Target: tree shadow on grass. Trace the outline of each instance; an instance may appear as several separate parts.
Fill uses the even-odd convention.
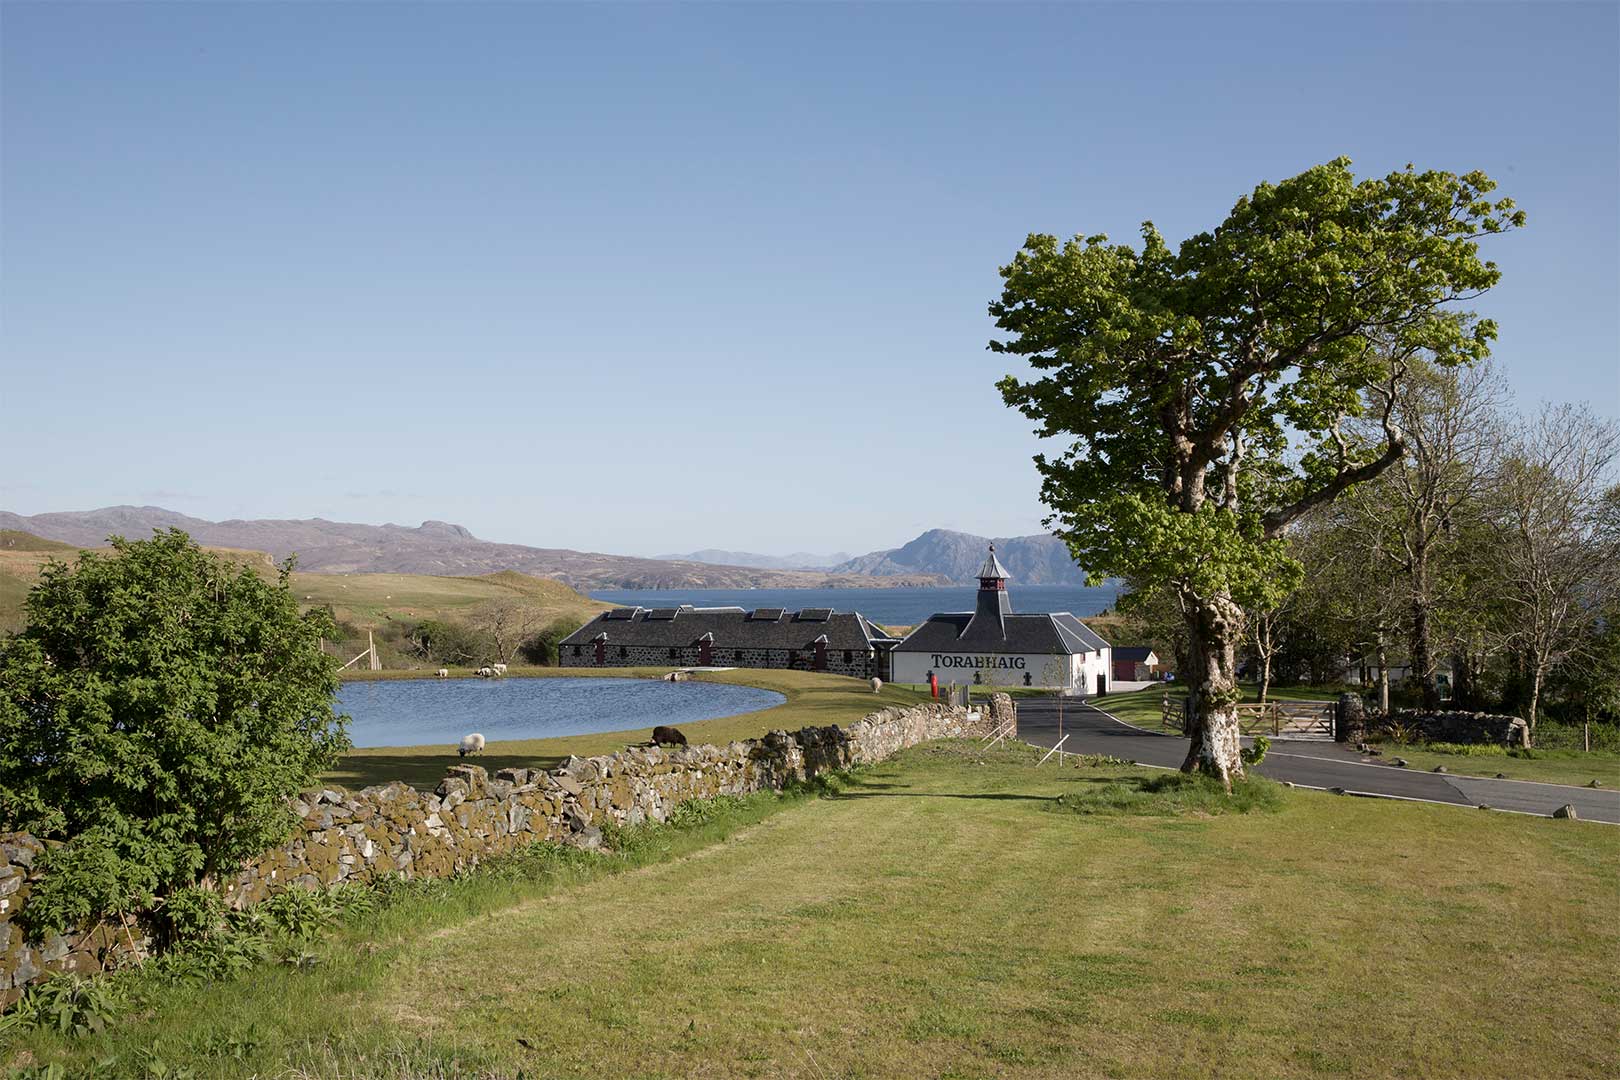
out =
[[[853,799],[884,798],[963,799],[973,800],[1054,802],[1057,796],[1008,793],[957,793],[906,791],[873,792],[863,791],[848,791],[827,797],[834,801]]]

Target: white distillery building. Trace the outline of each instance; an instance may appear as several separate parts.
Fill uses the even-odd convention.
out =
[[[1008,574],[995,555],[993,544],[979,575],[976,609],[972,612],[934,614],[892,649],[891,681],[904,684],[924,684],[932,674],[942,686],[948,683],[1060,689],[1079,694],[1106,693],[1110,673],[1111,646],[1071,613],[1019,614],[1013,613],[1007,588]]]

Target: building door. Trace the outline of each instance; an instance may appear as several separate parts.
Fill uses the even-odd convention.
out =
[[[713,660],[713,639],[711,635],[705,635],[699,642],[699,666],[712,666]]]
[[[1097,694],[1101,696],[1105,695],[1107,691],[1107,677],[1104,671],[1098,671],[1097,676]]]
[[[599,639],[595,641],[595,662],[596,666],[605,666],[606,643],[605,639]]]
[[[813,669],[817,671],[827,671],[827,644],[825,640],[815,642],[815,649],[813,665]]]

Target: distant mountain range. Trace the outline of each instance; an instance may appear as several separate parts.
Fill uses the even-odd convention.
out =
[[[749,552],[705,549],[700,551],[683,554],[672,554],[655,556],[659,560],[700,562],[705,564],[783,570],[825,570],[850,560],[851,556],[846,551],[826,555],[798,552],[783,556],[775,556]]]
[[[576,589],[814,588],[936,586],[947,583],[936,575],[911,573],[876,577],[856,573],[714,565],[697,561],[652,559],[497,543],[479,539],[463,526],[429,520],[416,527],[335,522],[322,519],[207,521],[157,507],[118,506],[83,512],[65,512],[23,516],[0,510],[0,527],[80,546],[99,546],[112,534],[144,539],[153,529],[182,528],[201,544],[266,552],[278,560],[296,554],[300,570],[323,573],[396,573],[473,576],[508,570],[560,580]]]
[[[961,584],[972,583],[984,562],[989,544],[994,543],[998,558],[1017,584],[1085,584],[1085,571],[1074,562],[1065,544],[1051,535],[991,538],[934,528],[899,548],[869,553],[834,566],[831,572],[879,576],[933,574]]]
[[[653,559],[490,542],[478,538],[463,526],[431,520],[414,527],[336,522],[322,519],[207,521],[157,507],[116,506],[97,510],[23,516],[0,510],[0,527],[78,546],[99,546],[113,533],[140,539],[155,529],[181,528],[202,544],[267,552],[278,561],[296,553],[300,570],[321,573],[396,573],[474,576],[509,570],[559,580],[577,589],[815,588],[933,586],[972,583],[991,542],[1015,582],[1023,584],[1082,584],[1085,576],[1061,541],[1048,535],[990,538],[940,529],[930,530],[901,547],[850,558],[843,553],[822,556],[804,553],[776,556],[712,549]]]

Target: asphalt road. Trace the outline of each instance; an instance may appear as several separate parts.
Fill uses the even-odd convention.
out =
[[[1256,771],[1272,779],[1320,789],[1343,788],[1348,793],[1428,801],[1548,816],[1565,803],[1573,806],[1580,819],[1620,824],[1620,791],[1422,772],[1381,764],[1346,747],[1324,741],[1273,739],[1269,753]],[[1106,754],[1150,765],[1179,768],[1190,744],[1186,738],[1134,728],[1077,699],[1063,700],[1062,731],[1069,736],[1063,747],[1065,752]],[[1023,698],[1017,700],[1019,736],[1029,744],[1050,748],[1057,742],[1059,722],[1057,699]]]

